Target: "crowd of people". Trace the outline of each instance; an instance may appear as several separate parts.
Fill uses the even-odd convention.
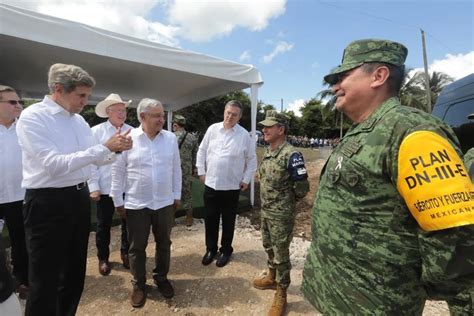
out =
[[[186,211],[186,225],[193,225],[191,179],[196,174],[204,184],[205,232],[201,264],[207,266],[214,262],[219,269],[228,265],[235,250],[232,246],[239,192],[246,190],[257,171],[260,179],[262,246],[267,255],[267,274],[252,281],[254,289],[276,290],[268,315],[283,315],[287,306],[287,289],[291,282],[291,265],[289,247],[293,237],[297,201],[310,191],[304,156],[296,147],[334,146],[322,172],[312,214],[312,238],[303,274],[302,293],[316,309],[325,314],[396,314],[421,315],[426,299],[446,300],[453,315],[472,315],[474,311],[474,188],[467,171],[472,163],[472,154],[464,163],[456,137],[450,128],[430,115],[401,105],[398,97],[408,51],[402,44],[387,40],[366,39],[353,42],[346,47],[341,64],[324,77],[336,96],[336,107],[354,122],[342,139],[322,139],[288,136],[288,117],[273,110],[267,111],[265,119],[260,122],[266,147],[261,163],[257,163],[255,142],[239,124],[243,109],[239,101],[231,100],[224,105],[223,121],[209,126],[200,145],[194,135],[186,131],[186,118],[176,114],[173,119],[173,132],[164,129],[165,111],[160,100],[145,98],[138,103],[137,116],[141,125],[135,128],[124,124],[129,103],[113,92],[96,105],[95,113],[108,121],[91,128],[79,114],[86,105],[95,85],[95,78],[76,65],[53,64],[48,73],[49,95],[22,111],[23,102],[12,87],[0,85],[0,171],[4,177],[0,189],[0,231],[7,225],[11,242],[11,263],[6,261],[4,245],[0,239],[0,315],[21,315],[17,295],[27,299],[25,315],[75,315],[84,286],[92,201],[97,204],[97,228],[96,241],[99,273],[105,277],[112,272],[109,262],[110,228],[114,211],[122,218],[121,257],[123,266],[130,269],[132,284],[129,304],[138,309],[146,303],[146,249],[151,228],[155,243],[155,263],[152,275],[158,291],[167,299],[176,295],[170,279],[171,235],[176,210],[182,208]]]
[[[326,147],[333,148],[338,144],[340,140],[338,137],[332,138],[320,138],[314,137],[300,136],[288,135],[287,139],[290,144],[296,147],[311,148],[322,148]]]

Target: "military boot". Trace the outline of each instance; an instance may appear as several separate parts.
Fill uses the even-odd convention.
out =
[[[276,291],[272,305],[267,315],[270,316],[282,316],[284,313],[287,303],[287,290],[283,288],[278,285]]]
[[[273,268],[269,268],[269,269],[268,273],[264,276],[253,280],[253,286],[258,289],[262,290],[271,289],[276,289],[277,285],[276,280],[275,282],[276,270]]]

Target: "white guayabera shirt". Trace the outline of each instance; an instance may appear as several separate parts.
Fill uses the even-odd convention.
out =
[[[110,195],[116,207],[123,206],[127,209],[140,209],[147,208],[155,210],[174,204],[174,200],[180,200],[181,196],[181,184],[182,180],[181,165],[177,140],[174,134],[165,130],[161,130],[157,136],[152,140],[145,134],[141,126],[132,130],[129,134],[133,141],[133,148],[127,151],[122,153],[112,165],[112,182]],[[125,192],[125,201],[123,198],[123,192]]]
[[[243,182],[248,184],[252,178],[257,168],[257,163],[255,147],[255,143],[244,128],[237,124],[233,127],[229,129],[224,129],[223,122],[213,124],[209,127],[200,145],[197,153],[196,164],[198,171],[198,175],[205,175],[205,185],[216,190],[236,190],[240,188],[240,183]]]

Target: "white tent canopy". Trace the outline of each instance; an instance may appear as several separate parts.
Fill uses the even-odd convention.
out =
[[[112,92],[119,93],[123,99],[132,99],[135,104],[143,97],[150,97],[160,100],[168,112],[168,124],[170,124],[172,112],[192,104],[229,92],[251,87],[252,116],[252,131],[255,136],[257,95],[258,87],[263,83],[260,73],[254,67],[155,43],[115,33],[74,22],[48,16],[0,3],[0,83],[14,87],[25,97],[41,98],[48,92],[47,83],[47,73],[50,65],[56,63],[74,64],[82,67],[96,79],[97,84],[93,91],[92,104],[102,99]]]

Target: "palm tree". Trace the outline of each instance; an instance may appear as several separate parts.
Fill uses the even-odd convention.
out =
[[[410,70],[405,72],[405,78],[400,91],[400,99],[402,104],[408,106],[417,108],[427,112],[426,92],[425,83],[425,73],[420,71],[410,76]],[[454,80],[450,76],[444,73],[435,71],[431,73],[429,80],[431,104],[435,104],[438,96],[444,86],[452,82]]]

